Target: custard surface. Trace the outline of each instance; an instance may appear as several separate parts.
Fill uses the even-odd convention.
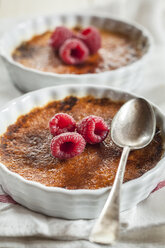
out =
[[[100,32],[102,39],[102,46],[96,54],[90,55],[86,61],[82,64],[78,65],[67,65],[60,60],[58,53],[53,51],[52,47],[49,46],[49,40],[52,33],[49,31],[42,34],[34,36],[31,40],[23,42],[22,44],[15,49],[12,55],[13,59],[27,67],[39,70],[46,72],[52,72],[60,74],[80,74],[97,73],[114,70],[132,63],[137,60],[143,55],[141,50],[135,41],[131,41],[126,35],[100,30]]]
[[[19,117],[15,124],[9,126],[4,135],[0,137],[0,161],[12,171],[19,174],[26,179],[38,182],[47,186],[60,187],[71,189],[96,189],[112,185],[113,183],[121,155],[122,150],[113,143],[109,135],[104,142],[96,145],[87,144],[83,153],[68,160],[60,160],[51,156],[50,145],[52,137],[49,131],[48,124],[50,119],[55,113],[64,112],[72,115],[76,121],[79,121],[86,116],[93,114],[103,117],[110,126],[112,119],[123,103],[121,102],[113,102],[106,98],[100,99],[96,99],[90,96],[81,98],[73,97],[68,97],[63,100],[58,101],[54,101],[43,107],[34,109],[29,113]],[[124,182],[131,180],[135,178],[139,177],[149,170],[154,167],[161,158],[163,149],[161,135],[158,128],[152,142],[146,147],[142,149],[130,152],[125,173]]]

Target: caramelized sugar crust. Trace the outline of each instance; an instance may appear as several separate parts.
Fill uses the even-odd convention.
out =
[[[55,113],[64,112],[72,115],[75,119],[77,121],[88,115],[94,114],[103,117],[110,126],[113,117],[123,103],[121,102],[113,102],[106,98],[100,99],[96,99],[91,96],[80,98],[70,96],[63,100],[50,102],[49,104],[43,107],[34,109],[29,113],[18,118],[15,124],[9,126],[5,134],[0,139],[0,161],[8,167],[8,169],[19,174],[28,180],[36,181],[47,186],[61,187],[69,189],[96,189],[112,185],[118,165],[122,150],[113,143],[109,135],[104,142],[96,145],[87,145],[83,153],[73,158],[66,160],[62,160],[52,157],[50,150],[50,144],[52,136],[49,132],[48,123],[50,119]],[[125,182],[140,176],[155,166],[157,162],[161,159],[162,151],[162,140],[159,129],[157,129],[153,141],[145,148],[131,152],[129,156],[125,174]]]
[[[62,62],[57,53],[56,54],[53,50],[49,45],[49,40],[52,32],[48,31],[40,35],[34,36],[31,40],[24,42],[18,47],[15,50],[12,55],[14,60],[22,64],[27,67],[47,72],[52,72],[60,74],[78,74],[97,73],[116,69],[127,65],[132,63],[138,59],[142,56],[142,52],[136,41],[136,44],[132,41],[126,36],[118,33],[114,33],[106,31],[101,30],[102,44],[102,48],[96,54],[89,56],[86,62],[80,65],[67,65]],[[75,28],[73,32],[75,32],[79,29]]]

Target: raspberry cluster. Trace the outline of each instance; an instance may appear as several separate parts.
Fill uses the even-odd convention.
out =
[[[63,26],[58,26],[52,34],[50,38],[50,44],[53,48],[54,50],[59,52],[60,57],[64,63],[74,65],[83,63],[87,58],[90,55],[88,54],[92,54],[96,53],[101,46],[101,37],[99,32],[95,27],[91,26],[86,28],[79,33],[74,33],[69,29]]]
[[[51,151],[53,156],[60,159],[66,159],[71,158],[82,153],[85,149],[86,143],[95,144],[102,142],[107,136],[109,131],[108,125],[104,122],[103,118],[93,115],[88,116],[84,118],[78,123],[77,124],[73,117],[65,113],[59,113],[54,115],[54,117],[50,120],[49,124],[49,128],[52,135],[54,136],[51,142]]]

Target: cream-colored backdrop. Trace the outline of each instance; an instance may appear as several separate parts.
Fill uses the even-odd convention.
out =
[[[55,13],[64,11],[67,12],[71,11],[82,10],[86,8],[91,9],[95,6],[101,4],[101,5],[113,0],[0,0],[0,18],[24,17],[40,14]]]
[[[165,0],[0,0],[0,17],[1,21],[5,19],[14,18],[16,19],[29,17],[30,16],[34,16],[39,14],[43,14],[63,12],[76,11],[80,12],[93,11],[97,11],[101,13],[112,14],[118,16],[118,17],[136,21],[147,27],[154,35],[155,39],[159,42],[164,44],[165,40]]]

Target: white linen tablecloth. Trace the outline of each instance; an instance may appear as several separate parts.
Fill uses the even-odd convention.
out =
[[[23,248],[32,247],[73,248],[93,248],[110,247],[89,243],[88,238],[89,234],[95,220],[80,220],[72,221],[48,217],[44,215],[33,212],[17,204],[0,188],[0,247]],[[151,32],[155,40],[155,44],[151,58],[148,64],[144,69],[144,75],[143,82],[135,93],[147,98],[159,106],[165,114],[165,0],[112,0],[104,7],[104,0],[102,8],[91,11],[102,12],[137,21],[148,28]],[[111,247],[117,248],[121,247],[126,248],[149,248],[156,247],[161,248],[165,247],[165,186],[165,181],[159,184],[160,189],[154,192],[145,200],[132,209],[121,213],[121,220],[128,223],[128,227],[122,229],[119,241]],[[22,94],[12,84],[5,69],[0,60],[0,107],[10,100]],[[0,20],[0,35],[7,29],[12,27],[19,20],[8,20]]]

